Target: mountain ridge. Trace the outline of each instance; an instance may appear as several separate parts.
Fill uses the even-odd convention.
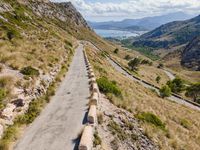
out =
[[[125,29],[130,26],[137,26],[143,29],[147,30],[151,30],[156,28],[163,24],[173,21],[178,20],[185,20],[191,18],[192,18],[192,16],[184,13],[182,12],[178,12],[174,13],[170,13],[165,15],[151,17],[147,17],[139,19],[125,19],[121,21],[117,21],[99,22],[92,22],[88,21],[89,25],[93,28],[98,29],[114,29],[112,28],[121,29]]]

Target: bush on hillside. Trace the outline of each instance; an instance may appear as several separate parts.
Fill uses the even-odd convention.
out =
[[[135,59],[130,60],[128,64],[128,65],[131,69],[133,72],[133,70],[137,70],[137,68],[139,65],[141,61],[139,58],[135,58]]]
[[[156,126],[157,127],[162,128],[160,129],[165,129],[165,124],[161,121],[159,117],[149,112],[143,112],[138,114],[137,113],[136,118],[138,118],[140,120],[150,123]]]
[[[121,91],[118,86],[117,86],[115,82],[109,81],[106,77],[102,77],[98,79],[97,78],[97,83],[99,87],[100,91],[106,94],[111,93],[115,95],[116,96],[121,96]]]
[[[0,89],[0,101],[2,101],[7,95],[7,93],[5,89],[1,88]]]
[[[170,88],[172,92],[177,93],[179,93],[183,91],[184,89],[185,91],[185,87],[184,82],[183,80],[179,78],[175,78],[174,80],[170,81],[167,82],[167,84]]]
[[[192,84],[191,86],[186,89],[186,96],[189,97],[193,98],[194,102],[196,102],[200,103],[200,82],[198,83]]]
[[[117,47],[114,51],[115,54],[118,54],[119,50]]]
[[[161,79],[161,77],[159,76],[156,77],[156,82],[159,83]]]
[[[164,98],[165,97],[169,97],[171,94],[171,90],[168,85],[163,86],[160,90],[160,96]]]
[[[39,71],[36,69],[30,66],[22,68],[20,72],[25,75],[30,76],[39,76]]]

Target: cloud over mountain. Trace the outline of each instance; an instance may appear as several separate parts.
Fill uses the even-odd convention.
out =
[[[96,1],[90,0],[70,0],[83,15],[88,19],[92,18],[92,21],[95,17],[96,19],[104,17],[108,17],[108,20],[112,19],[114,20],[118,19],[131,18],[138,18],[150,16],[154,15],[160,15],[173,12],[182,11],[187,13],[194,14],[200,13],[200,1],[198,0],[145,0],[119,0],[115,1],[109,0],[94,0]],[[61,2],[68,1],[66,0],[53,0],[51,1]]]

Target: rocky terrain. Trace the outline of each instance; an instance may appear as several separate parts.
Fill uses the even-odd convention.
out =
[[[97,131],[99,135],[102,139],[102,145],[95,148],[97,150],[105,149],[108,150],[157,150],[159,149],[157,145],[147,137],[144,132],[139,123],[137,119],[135,119],[133,115],[129,112],[123,109],[119,108],[114,105],[110,103],[108,99],[106,99],[105,95],[101,95],[101,96],[98,108],[99,110],[98,118],[99,120],[99,126],[97,127]]]
[[[182,62],[181,60],[182,65],[183,65],[194,70],[200,71],[200,37],[197,37],[193,39],[186,47],[182,53]]]
[[[44,95],[48,97],[54,93],[54,83],[61,81],[63,75],[66,71],[69,65],[72,56],[77,45],[77,40],[74,33],[80,32],[80,28],[85,28],[85,30],[91,30],[81,15],[70,2],[64,3],[53,3],[47,0],[16,0],[10,1],[4,0],[0,2],[0,136],[2,136],[3,132],[8,126],[13,125],[16,117],[29,111],[29,105],[35,100]],[[48,94],[48,89],[52,89],[52,94]]]

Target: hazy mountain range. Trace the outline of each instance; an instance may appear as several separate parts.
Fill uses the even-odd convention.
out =
[[[175,12],[177,13],[172,13],[164,15],[151,17],[147,17],[139,19],[126,19],[121,21],[117,21],[99,22],[92,22],[88,21],[89,25],[94,29],[109,29],[126,30],[132,30],[136,31],[147,30],[152,30],[158,27],[163,24],[165,24],[169,22],[176,21],[185,20],[194,17],[194,16],[186,14],[182,12]]]

